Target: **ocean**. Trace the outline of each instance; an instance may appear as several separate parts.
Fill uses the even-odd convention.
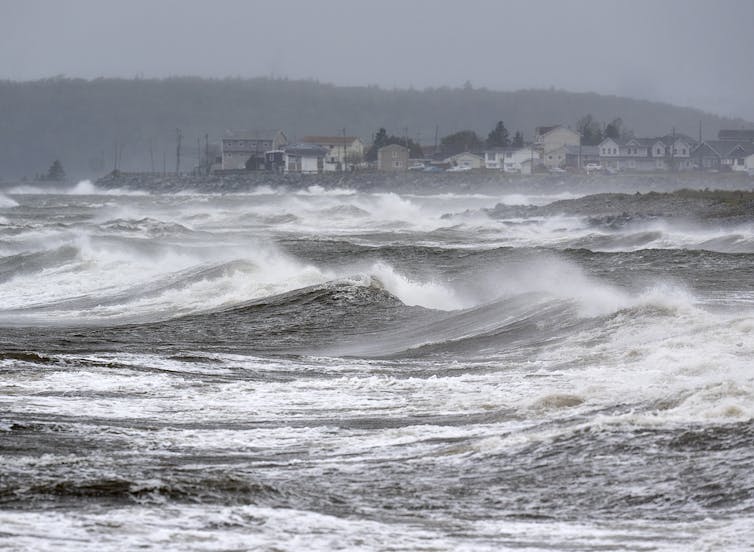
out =
[[[736,212],[698,209],[699,199],[675,200],[662,194],[596,195],[573,184],[554,187],[375,191],[342,186],[256,187],[227,194],[188,189],[168,194],[157,188],[103,188],[86,181],[67,188],[7,186],[0,197],[0,550],[312,551],[749,550],[754,546],[754,217],[751,204]]]

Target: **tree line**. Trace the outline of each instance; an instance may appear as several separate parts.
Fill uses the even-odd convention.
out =
[[[0,81],[0,179],[46,172],[52,160],[59,159],[69,177],[91,177],[117,168],[122,171],[153,170],[175,167],[176,129],[182,129],[183,139],[181,166],[185,171],[200,162],[205,134],[216,144],[227,129],[283,129],[291,142],[310,134],[340,136],[343,128],[368,143],[376,129],[387,128],[386,135],[405,143],[406,138],[418,144],[433,143],[438,126],[445,138],[438,145],[450,154],[479,145],[503,148],[507,138],[512,146],[518,143],[516,135],[531,141],[535,126],[561,124],[575,128],[582,114],[590,112],[593,121],[613,121],[617,114],[639,134],[653,136],[662,135],[674,127],[680,132],[695,135],[701,121],[707,136],[714,136],[720,128],[743,128],[751,125],[744,121],[728,119],[687,108],[610,96],[554,90],[525,90],[502,92],[469,86],[394,91],[373,86],[354,87],[336,86],[311,80],[170,78],[164,79],[81,79],[57,78],[24,82]],[[593,134],[609,132],[607,126],[598,123]],[[504,121],[505,132],[495,124],[499,118]],[[392,130],[409,128],[409,133]]]

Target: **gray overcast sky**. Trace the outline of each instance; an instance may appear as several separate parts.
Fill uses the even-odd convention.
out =
[[[349,85],[376,84],[386,88],[459,86],[468,80],[475,86],[503,90],[549,87],[620,95],[698,107],[708,111],[754,119],[754,0],[531,0],[527,1],[463,0],[283,0],[278,2],[246,0],[0,0],[0,79],[27,80],[62,74],[73,77],[194,75],[214,77],[288,76]]]

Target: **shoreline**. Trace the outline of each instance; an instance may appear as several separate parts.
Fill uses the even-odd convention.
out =
[[[640,173],[611,175],[553,174],[515,175],[493,171],[473,171],[461,173],[424,173],[418,172],[388,173],[372,171],[358,171],[353,173],[280,174],[265,172],[254,172],[224,176],[162,175],[139,173],[110,174],[89,181],[98,188],[108,190],[148,191],[152,193],[165,194],[187,192],[229,194],[238,193],[253,193],[265,188],[295,192],[319,187],[325,190],[347,189],[357,191],[429,194],[438,193],[532,193],[553,194],[570,192],[599,193],[670,192],[681,189],[743,191],[754,190],[754,178],[744,173]],[[8,181],[0,182],[0,189],[4,191],[26,187],[68,190],[87,180],[78,182]]]
[[[462,173],[385,173],[373,171],[347,173],[295,174],[280,174],[261,172],[235,175],[200,177],[179,175],[108,175],[93,182],[103,188],[149,189],[156,192],[166,193],[188,191],[225,193],[250,192],[265,186],[278,189],[303,190],[316,186],[329,190],[342,188],[360,191],[415,193],[442,192],[497,192],[501,191],[524,192],[544,192],[575,187],[579,189],[600,191],[671,191],[680,188],[742,190],[754,189],[754,178],[742,173],[673,173],[629,174],[607,175],[557,174],[514,175],[492,171],[474,171]]]

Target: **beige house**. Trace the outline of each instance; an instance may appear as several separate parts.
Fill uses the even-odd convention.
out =
[[[355,166],[363,162],[365,149],[363,142],[358,137],[348,136],[307,136],[301,141],[306,144],[310,144],[325,148],[328,150],[324,163],[324,170],[329,171],[350,170]]]
[[[222,139],[222,170],[256,170],[265,168],[265,154],[270,151],[279,150],[288,143],[286,136],[281,130],[270,130],[236,131],[227,130]]]
[[[562,169],[566,164],[566,159],[568,151],[568,147],[574,147],[564,145],[559,147],[543,152],[542,159],[543,165],[549,169],[557,167]]]
[[[535,128],[535,147],[545,154],[551,151],[557,150],[566,146],[576,146],[580,145],[580,135],[574,131],[561,125],[540,127]],[[546,154],[544,160],[545,165],[549,167],[558,165],[548,165]]]
[[[377,157],[377,169],[381,171],[404,171],[408,169],[409,161],[409,149],[399,144],[390,144],[379,149]]]

